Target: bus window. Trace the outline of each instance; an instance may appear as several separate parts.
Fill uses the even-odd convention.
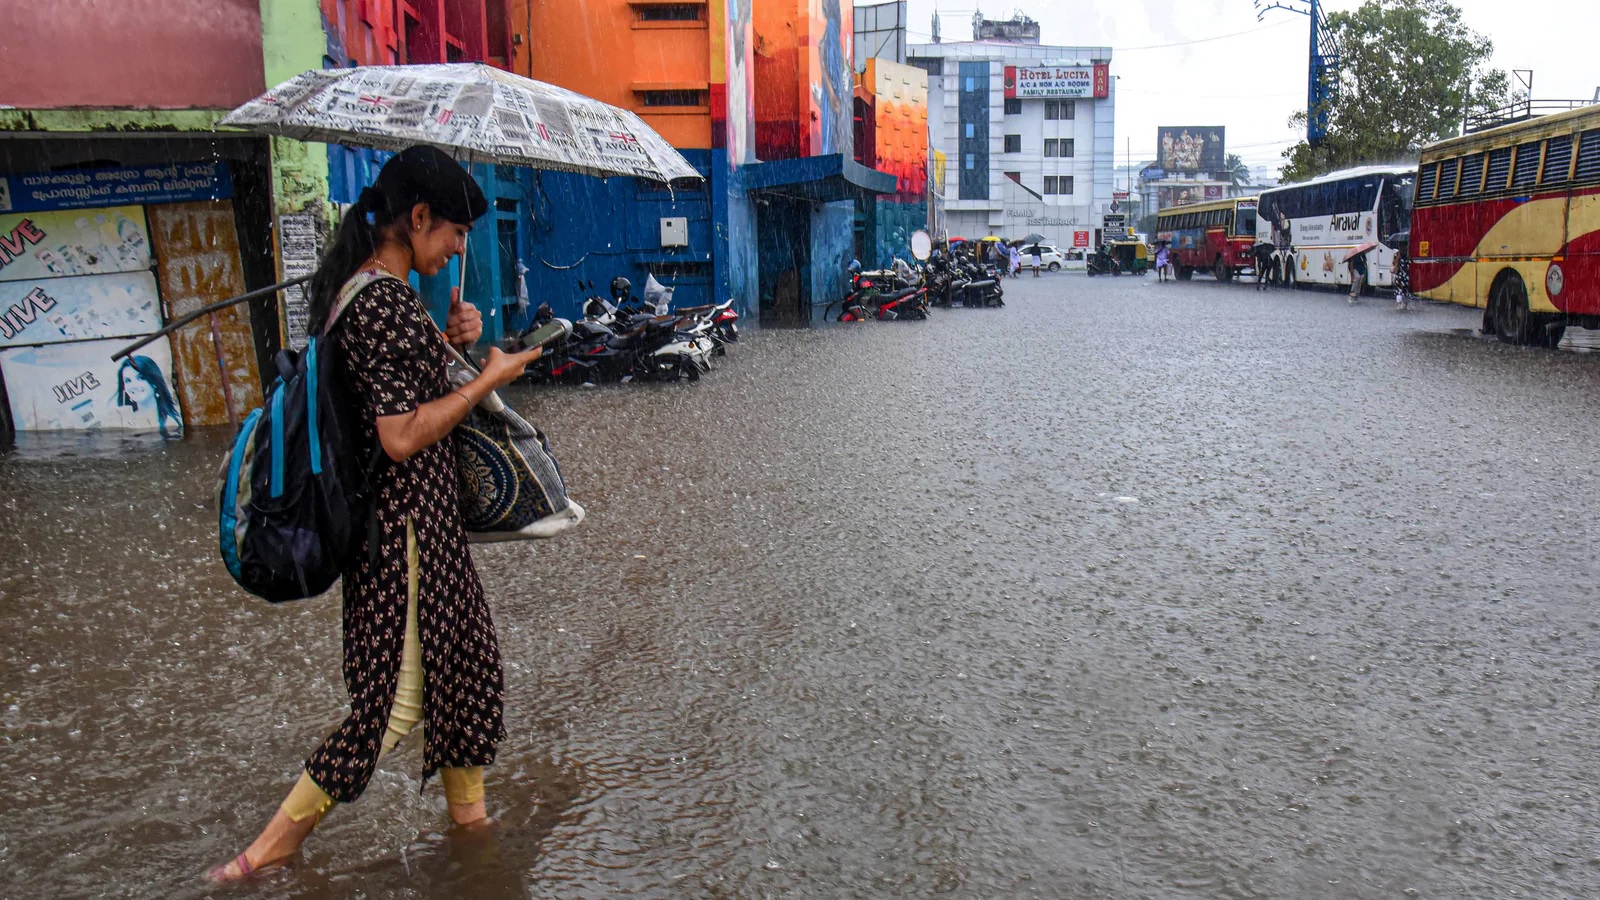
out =
[[[1481,191],[1484,168],[1484,155],[1480,153],[1464,158],[1462,166],[1458,194],[1463,197],[1476,194]]]
[[[1541,144],[1537,141],[1519,145],[1516,149],[1515,166],[1511,182],[1513,187],[1526,187],[1536,183],[1540,158]]]
[[[1484,192],[1500,191],[1506,188],[1510,172],[1513,149],[1508,147],[1491,151],[1489,157]]]
[[[1549,138],[1544,168],[1540,183],[1544,185],[1564,184],[1567,180],[1572,158],[1572,137],[1568,135]]]
[[[1425,164],[1421,167],[1416,196],[1418,200],[1425,201],[1432,200],[1437,183],[1439,164],[1435,162]]]
[[[1455,159],[1440,161],[1439,166],[1437,196],[1439,200],[1445,200],[1453,198],[1456,193],[1457,177],[1460,161]]]
[[[1235,226],[1232,233],[1237,236],[1255,236],[1257,229],[1257,211],[1252,208],[1242,208],[1237,211],[1235,218]]]
[[[1600,130],[1591,130],[1581,135],[1573,180],[1579,182],[1600,179]]]

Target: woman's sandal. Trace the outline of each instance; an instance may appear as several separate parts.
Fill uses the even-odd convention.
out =
[[[273,861],[254,867],[249,861],[246,853],[242,852],[232,860],[217,866],[208,871],[206,878],[214,884],[224,884],[248,881],[267,873],[287,865],[288,859]],[[230,864],[238,868],[238,875],[230,875],[228,871]]]

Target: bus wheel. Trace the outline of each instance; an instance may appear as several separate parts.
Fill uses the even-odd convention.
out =
[[[1231,280],[1232,271],[1223,258],[1219,256],[1216,261],[1213,268],[1213,272],[1215,279],[1219,282],[1225,283]]]
[[[1194,271],[1193,267],[1183,266],[1179,266],[1176,273],[1178,280],[1187,281],[1191,279]]]
[[[1501,342],[1525,346],[1545,344],[1545,331],[1542,318],[1534,315],[1529,311],[1526,289],[1520,277],[1514,273],[1507,273],[1493,290],[1492,297],[1494,323],[1496,335]]]

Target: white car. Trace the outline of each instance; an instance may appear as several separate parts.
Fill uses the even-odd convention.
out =
[[[1056,247],[1049,245],[1038,245],[1038,249],[1041,253],[1040,260],[1041,265],[1052,272],[1060,270],[1066,262],[1066,256]],[[1024,270],[1033,266],[1033,256],[1035,248],[1032,244],[1021,247],[1021,259]]]

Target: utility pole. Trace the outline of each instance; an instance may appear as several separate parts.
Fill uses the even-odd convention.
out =
[[[1338,94],[1338,72],[1342,64],[1342,54],[1324,15],[1321,0],[1254,0],[1259,22],[1272,10],[1279,9],[1307,16],[1310,21],[1307,110],[1307,143],[1314,148],[1320,146],[1326,137],[1330,106]]]

